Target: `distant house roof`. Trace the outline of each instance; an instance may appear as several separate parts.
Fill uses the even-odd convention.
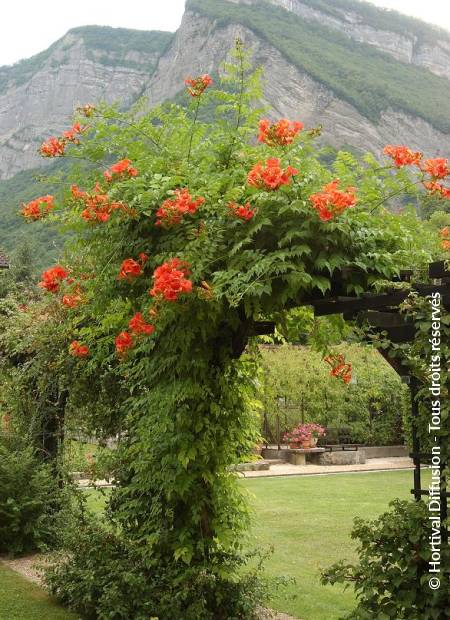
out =
[[[9,267],[9,262],[7,258],[2,252],[0,249],[0,269],[10,268]]]

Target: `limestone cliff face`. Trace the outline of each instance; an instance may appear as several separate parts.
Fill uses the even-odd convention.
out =
[[[413,32],[402,34],[388,28],[375,28],[363,18],[360,12],[345,10],[334,6],[333,15],[316,9],[301,0],[269,0],[274,4],[282,7],[307,20],[317,21],[326,26],[339,31],[356,41],[371,45],[403,62],[419,65],[426,68],[437,75],[445,77],[450,80],[450,41],[443,31],[436,28],[433,43],[423,41]],[[253,0],[240,0],[250,4]]]
[[[255,64],[264,66],[264,102],[271,110],[269,116],[301,119],[308,127],[323,125],[323,140],[337,149],[347,145],[379,154],[386,143],[406,143],[415,148],[446,156],[450,155],[450,135],[438,131],[424,120],[411,117],[403,113],[389,109],[383,113],[378,123],[373,123],[362,115],[351,105],[339,99],[334,93],[288,62],[280,52],[255,35],[252,31],[240,25],[228,25],[220,29],[209,19],[191,12],[186,12],[180,28],[167,52],[160,58],[157,68],[150,81],[146,93],[152,105],[176,96],[186,75],[213,71],[220,65],[237,37],[241,38],[246,46],[252,49]]]
[[[45,58],[37,57],[36,66],[28,70],[29,60],[12,67],[0,68],[0,179],[10,177],[19,171],[41,165],[43,160],[37,154],[38,145],[46,138],[66,128],[77,105],[101,100],[109,102],[120,101],[123,106],[131,104],[141,93],[158,60],[159,53],[129,50],[117,57],[111,52],[86,46],[82,31],[69,33],[54,45]]]
[[[37,154],[38,145],[50,135],[59,133],[68,126],[73,111],[77,104],[118,101],[125,108],[144,93],[152,105],[174,97],[181,91],[185,76],[216,71],[238,35],[252,49],[255,63],[264,66],[265,74],[264,102],[271,109],[269,116],[299,118],[309,126],[324,125],[324,140],[337,147],[350,146],[378,153],[386,142],[405,142],[430,154],[450,155],[450,136],[437,130],[425,121],[388,108],[383,113],[378,121],[369,120],[349,103],[339,98],[335,93],[289,62],[285,56],[249,27],[233,22],[224,23],[187,10],[176,34],[90,27],[74,29],[45,52],[11,67],[0,67],[0,179],[10,178],[20,171],[44,164]],[[437,30],[435,40],[426,39],[421,43],[414,33],[401,35],[388,29],[376,29],[357,12],[337,10],[333,2],[329,3],[333,10],[328,13],[317,10],[306,0],[270,0],[275,4],[307,20],[315,20],[354,39],[376,47],[404,62],[419,64],[436,74],[450,78],[450,41]],[[256,12],[260,0],[228,0],[238,4],[254,5]]]

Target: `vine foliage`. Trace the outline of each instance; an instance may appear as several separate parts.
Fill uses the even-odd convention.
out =
[[[32,208],[38,217],[58,218],[72,234],[63,264],[44,273],[40,284],[48,293],[46,313],[65,311],[66,355],[76,359],[69,398],[81,400],[92,427],[123,430],[115,467],[116,486],[108,507],[108,525],[83,530],[90,541],[90,578],[85,580],[72,568],[81,560],[79,539],[69,555],[50,571],[49,582],[54,593],[90,617],[117,618],[160,616],[161,620],[176,618],[255,618],[255,592],[241,572],[243,536],[248,522],[247,504],[230,466],[256,441],[249,404],[252,391],[250,363],[240,357],[259,330],[258,324],[329,290],[336,271],[354,270],[341,284],[348,293],[370,290],[379,279],[389,279],[410,263],[428,260],[438,246],[434,235],[421,229],[412,211],[399,217],[381,206],[392,196],[417,193],[417,181],[404,169],[383,168],[369,155],[362,163],[346,152],[338,155],[331,171],[321,161],[314,128],[301,130],[302,123],[282,123],[269,129],[270,143],[262,136],[259,145],[255,140],[261,113],[253,105],[260,98],[259,73],[253,73],[239,41],[233,55],[221,74],[222,89],[212,87],[209,75],[188,79],[190,103],[187,109],[170,103],[146,112],[141,103],[125,114],[116,108],[85,106],[71,131],[46,143],[41,150],[48,156],[71,156],[77,159],[72,186],[55,210]],[[107,571],[121,587],[143,573],[158,591],[158,596],[145,590],[132,609],[96,597],[91,588]],[[105,385],[111,385],[115,397],[109,420],[105,419]],[[162,606],[163,592],[170,593],[173,606]],[[118,555],[128,557],[130,562],[117,563]],[[214,121],[204,121],[203,108]],[[105,538],[111,546],[103,553]]]

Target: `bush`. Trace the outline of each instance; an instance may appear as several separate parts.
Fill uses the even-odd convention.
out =
[[[46,570],[45,580],[50,591],[63,605],[75,611],[88,620],[148,620],[153,618],[162,620],[256,620],[255,609],[267,595],[265,583],[259,576],[260,565],[244,574],[240,569],[249,558],[224,555],[206,558],[204,566],[189,566],[181,561],[166,562],[162,569],[160,558],[155,559],[146,547],[139,547],[104,525],[92,516],[82,525],[69,534],[64,553]]]
[[[346,443],[361,443],[367,445],[394,445],[404,442],[403,422],[408,410],[408,397],[407,390],[391,367],[385,362],[379,353],[368,347],[352,345],[341,346],[337,348],[353,366],[353,375],[358,383],[347,385],[330,375],[329,368],[320,354],[306,347],[284,345],[280,346],[261,347],[262,372],[258,396],[267,414],[272,436],[265,437],[270,441],[276,440],[276,415],[280,417],[280,433],[291,430],[299,423],[313,422],[327,427],[327,434],[321,443],[336,443],[343,437]]]
[[[58,512],[61,507],[62,494],[54,477],[50,466],[40,462],[32,448],[25,446],[13,439],[1,439],[0,444],[0,551],[16,555],[52,547],[56,543]]]
[[[450,572],[450,556],[448,547],[442,546],[440,589],[432,590],[429,584],[428,563],[431,558],[429,537],[431,533],[428,509],[424,502],[412,502],[396,500],[389,505],[393,508],[368,524],[361,519],[356,519],[351,537],[358,540],[359,564],[353,565],[340,562],[327,569],[322,576],[323,584],[353,583],[358,601],[357,607],[347,619],[352,620],[382,620],[392,618],[400,620],[439,620],[447,617],[445,611],[448,607],[448,587]]]

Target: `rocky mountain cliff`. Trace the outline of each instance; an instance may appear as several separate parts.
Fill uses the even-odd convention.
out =
[[[330,58],[348,52],[348,67],[342,62],[343,81],[358,81],[358,75],[350,76],[354,68],[354,55],[366,58],[359,68],[366,82],[371,82],[370,69],[377,61],[381,75],[373,75],[374,90],[381,87],[375,82],[384,75],[386,85],[400,71],[409,83],[407,72],[418,66],[410,96],[419,98],[427,88],[445,100],[450,113],[450,34],[416,20],[354,0],[189,0],[178,33],[146,32],[96,27],[75,28],[44,52],[10,67],[0,68],[0,179],[9,178],[18,172],[42,164],[36,154],[36,147],[46,136],[58,132],[68,124],[71,113],[77,104],[99,100],[118,101],[125,107],[145,93],[152,104],[176,96],[186,75],[200,71],[216,71],[236,37],[240,36],[253,51],[255,63],[264,65],[266,82],[265,103],[273,109],[273,115],[296,116],[308,124],[323,124],[328,141],[335,147],[349,146],[376,151],[387,141],[406,141],[429,152],[450,153],[450,125],[440,121],[438,108],[434,110],[409,110],[388,97],[384,109],[372,110],[362,101],[366,93],[352,92],[349,98],[324,75],[312,68],[307,57],[322,54],[322,49],[304,48],[305,32],[330,48]],[[287,16],[290,29],[284,41],[277,38],[277,28],[283,32],[283,19]],[[267,33],[261,25],[264,18],[268,20]],[[371,49],[381,50],[377,57]]]
[[[272,3],[292,12],[306,20],[320,23],[332,29],[340,31],[353,40],[372,46],[403,62],[425,67],[437,75],[445,77],[450,80],[450,39],[447,31],[437,28],[432,28],[417,19],[401,16],[393,11],[382,11],[372,5],[357,3],[351,0],[338,0],[334,2],[326,2],[322,0],[271,0]]]
[[[31,185],[31,170],[47,163],[37,156],[37,148],[45,138],[66,128],[76,105],[104,100],[127,106],[145,94],[151,105],[180,96],[185,76],[204,72],[215,73],[238,36],[252,51],[254,64],[264,66],[264,101],[272,117],[284,116],[301,120],[308,126],[324,125],[323,140],[337,148],[352,148],[380,153],[385,143],[406,143],[431,155],[450,156],[450,33],[396,13],[380,9],[360,0],[187,0],[185,14],[177,33],[149,32],[93,26],[73,29],[42,53],[11,66],[0,68],[0,212],[2,219],[0,243],[8,249],[17,244],[22,224],[16,215],[18,201],[28,199],[35,190]],[[39,227],[33,227],[34,234],[39,236]]]
[[[20,171],[41,164],[35,150],[43,139],[67,126],[75,107],[82,103],[101,100],[109,102],[119,101],[126,107],[142,94],[144,86],[155,68],[159,58],[173,37],[171,33],[133,31],[109,28],[87,27],[72,30],[48,49],[40,54],[9,67],[0,68],[0,178],[8,178]]]
[[[444,126],[442,119],[420,116],[392,102],[382,93],[382,108],[374,114],[369,105],[355,105],[354,100],[358,98],[358,92],[350,97],[337,93],[327,79],[315,72],[301,57],[299,62],[295,55],[295,36],[280,27],[280,35],[284,40],[278,39],[276,29],[271,37],[260,29],[256,10],[265,4],[258,0],[232,0],[220,2],[222,10],[218,11],[216,0],[190,0],[180,28],[165,53],[161,58],[145,92],[152,104],[175,97],[186,75],[193,72],[214,71],[220,64],[235,38],[239,36],[252,51],[255,64],[264,66],[265,84],[265,103],[272,110],[271,115],[299,118],[309,126],[324,125],[324,140],[337,148],[348,146],[379,153],[387,142],[405,142],[430,153],[450,154],[450,125]],[[394,67],[401,74],[411,68],[400,62],[394,62],[381,53],[377,56],[367,56],[367,67],[382,58],[387,67],[381,67],[381,80],[385,69],[386,90],[396,75],[387,73]],[[297,14],[303,5],[299,0],[272,0],[272,4],[280,4]],[[450,95],[450,82],[440,77],[437,81],[444,99]],[[422,78],[433,78],[428,71],[421,69],[413,76],[417,82],[417,99]],[[341,52],[339,40],[331,39],[330,54]],[[233,5],[239,5],[249,11],[233,13]],[[319,33],[326,37],[327,30],[322,27]],[[293,53],[286,53],[286,40]],[[365,73],[366,82],[371,82],[371,76]],[[292,18],[286,11],[282,11],[292,23]],[[323,45],[325,39],[318,39],[319,45]],[[269,16],[281,17],[276,12]],[[301,16],[297,21],[305,24]],[[263,22],[266,15],[260,12]],[[349,51],[349,65],[352,59]],[[450,106],[445,106],[450,114]],[[299,28],[299,37],[303,34]]]

